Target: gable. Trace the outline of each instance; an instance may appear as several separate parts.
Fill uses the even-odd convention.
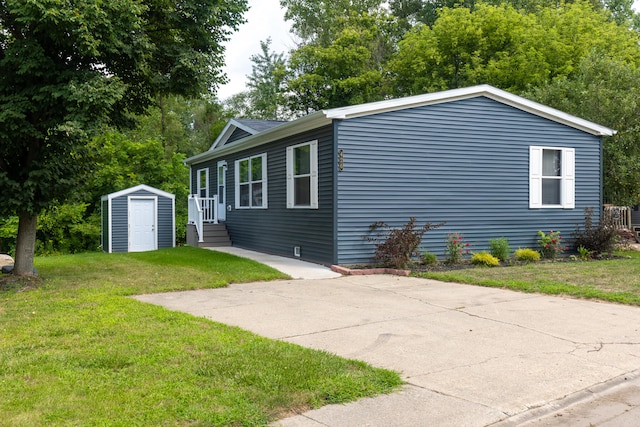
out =
[[[218,136],[209,149],[210,152],[215,149],[234,142],[259,133],[264,131],[281,125],[286,122],[282,121],[270,120],[244,119],[230,119]]]
[[[126,195],[134,193],[141,190],[150,193],[166,198],[175,199],[175,195],[143,184],[141,184],[136,186],[106,195],[102,196],[101,200],[109,200],[117,198]]]

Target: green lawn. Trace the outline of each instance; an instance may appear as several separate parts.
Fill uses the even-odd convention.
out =
[[[263,338],[242,330],[136,301],[126,296],[152,292],[219,287],[231,283],[285,278],[281,273],[252,261],[196,248],[182,247],[154,252],[130,254],[111,254],[95,253],[36,259],[36,265],[42,279],[38,285],[21,289],[17,284],[0,286],[0,426],[42,426],[46,425],[85,426],[161,426],[264,425],[273,420],[306,409],[396,390],[402,381],[396,373],[371,367],[361,362],[346,360],[329,354]]]
[[[601,261],[545,262],[516,266],[488,268],[475,268],[438,272],[417,273],[416,276],[441,280],[503,288],[527,292],[535,292],[558,295],[567,295],[580,298],[596,299],[633,305],[640,305],[640,252],[620,252],[621,258]]]

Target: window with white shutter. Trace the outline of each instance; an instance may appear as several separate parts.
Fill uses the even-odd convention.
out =
[[[575,149],[569,148],[530,146],[529,196],[530,208],[534,209],[545,208],[556,208],[573,209],[575,205]]]

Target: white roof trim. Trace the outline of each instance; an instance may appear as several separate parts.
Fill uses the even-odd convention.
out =
[[[580,130],[598,136],[613,136],[617,131],[594,123],[488,85],[479,85],[470,87],[450,90],[345,107],[324,110],[313,113],[298,119],[247,137],[227,145],[218,145],[223,138],[224,130],[209,150],[189,158],[183,162],[187,165],[198,163],[217,157],[241,150],[258,146],[279,139],[329,124],[334,120],[343,120],[397,110],[417,107],[483,96],[530,113]]]
[[[209,152],[219,146],[217,145],[223,146],[236,129],[240,129],[245,131],[253,135],[257,133],[255,130],[241,123],[234,119],[230,119],[225,126],[219,135],[209,149]]]
[[[154,194],[168,198],[175,199],[175,195],[143,184],[141,184],[136,186],[106,195],[101,197],[101,201],[109,200],[132,193],[137,191],[144,190]]]
[[[347,119],[401,109],[412,108],[432,104],[448,102],[480,96],[484,96],[510,106],[578,129],[599,136],[611,136],[617,132],[611,129],[552,108],[496,88],[489,85],[474,86],[396,99],[325,110],[326,118],[335,119]]]
[[[191,165],[203,162],[212,158],[221,156],[238,151],[254,147],[283,138],[310,130],[316,129],[322,126],[330,124],[331,120],[327,118],[323,111],[318,111],[289,122],[269,129],[233,142],[227,145],[218,146],[215,150],[209,150],[191,157],[184,160],[184,165]]]

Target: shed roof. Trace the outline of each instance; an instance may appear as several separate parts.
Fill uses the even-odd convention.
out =
[[[184,164],[193,164],[208,160],[212,158],[268,143],[282,138],[318,128],[329,124],[334,120],[346,120],[358,117],[398,110],[448,102],[483,96],[524,111],[580,130],[596,136],[612,136],[616,131],[607,127],[580,118],[488,85],[479,85],[469,87],[363,104],[317,111],[290,122],[280,123],[276,126],[254,133],[244,138],[225,145],[218,143],[220,136],[208,151],[186,159]],[[221,135],[229,128],[233,120],[228,123]],[[243,125],[236,120],[236,124]]]
[[[144,184],[142,184],[132,187],[116,192],[105,195],[101,197],[101,201],[109,200],[132,193],[142,190],[164,197],[168,198],[175,199],[175,195]]]

